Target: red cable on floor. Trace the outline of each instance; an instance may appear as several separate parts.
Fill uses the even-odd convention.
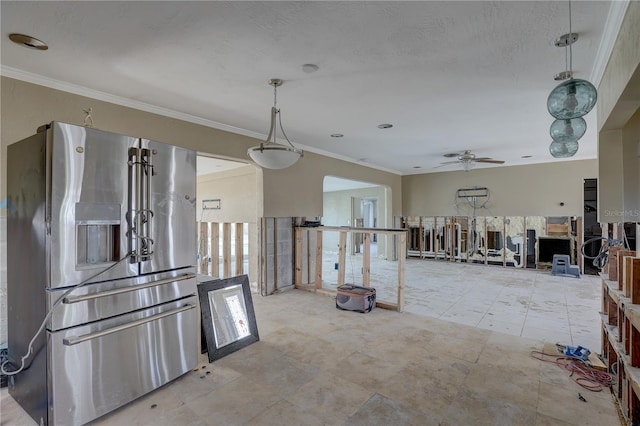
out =
[[[578,358],[561,355],[548,354],[538,351],[532,351],[531,354],[532,357],[541,361],[552,363],[568,371],[571,377],[577,384],[586,389],[595,392],[600,392],[605,388],[609,388],[614,382],[612,375],[607,372],[598,370],[592,367],[582,360]]]

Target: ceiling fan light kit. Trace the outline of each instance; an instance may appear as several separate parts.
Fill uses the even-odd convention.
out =
[[[572,44],[578,40],[578,34],[572,32],[571,7],[571,0],[569,0],[569,33],[561,36],[555,41],[555,46],[568,49],[568,63],[567,70],[553,77],[557,80],[568,79],[555,87],[548,96],[547,103],[548,112],[556,119],[551,125],[550,134],[553,140],[549,148],[551,155],[555,158],[566,158],[575,155],[579,148],[578,141],[586,132],[586,122],[582,117],[591,111],[597,102],[597,91],[593,84],[586,80],[573,78],[572,61]]]
[[[273,86],[274,90],[274,104],[271,110],[270,126],[269,133],[266,140],[258,146],[250,148],[247,153],[252,160],[261,167],[271,169],[283,169],[291,166],[297,162],[304,154],[303,150],[296,148],[290,141],[286,135],[282,126],[280,109],[277,108],[277,88],[283,84],[283,80],[275,78],[269,81],[269,85]],[[282,144],[276,142],[277,127],[279,127],[284,138],[290,146]]]

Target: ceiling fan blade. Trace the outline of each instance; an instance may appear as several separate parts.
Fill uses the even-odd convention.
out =
[[[502,160],[496,160],[489,158],[477,158],[474,160],[471,161],[482,163],[502,164],[503,164],[506,162]]]

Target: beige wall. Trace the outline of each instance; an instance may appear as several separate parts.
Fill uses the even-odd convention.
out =
[[[151,139],[192,149],[200,152],[216,154],[223,157],[246,159],[246,150],[256,143],[255,139],[211,128],[130,108],[24,82],[6,77],[0,79],[2,118],[1,116],[2,167],[5,171],[6,146],[35,133],[38,127],[51,121],[59,121],[82,125],[85,115],[83,111],[92,106],[93,112],[94,127],[112,132]],[[2,195],[7,191],[3,182]]]
[[[634,72],[637,76],[640,60],[640,1],[630,1],[615,44],[599,85],[597,106],[598,130],[610,130],[622,127],[626,122],[637,110],[640,105],[640,98],[636,95],[624,102],[620,102],[624,92],[628,89],[628,83],[634,78]]]
[[[598,88],[598,102],[597,106],[599,135],[598,146],[598,166],[599,170],[598,191],[598,220],[603,223],[636,222],[640,221],[640,163],[638,155],[640,138],[640,1],[630,1],[612,53]]]
[[[259,142],[255,139],[192,123],[113,104],[1,76],[0,84],[1,92],[1,162],[3,174],[0,183],[0,200],[6,196],[5,178],[7,145],[33,134],[39,126],[54,120],[82,125],[85,114],[83,110],[93,107],[94,127],[118,133],[156,140],[231,159],[247,160],[246,150]],[[304,158],[292,167],[282,170],[263,170],[262,180],[264,201],[263,217],[309,216],[322,216],[322,193],[324,176],[330,175],[391,186],[394,196],[394,214],[400,214],[401,209],[400,188],[400,176],[359,165],[306,152]]]
[[[623,169],[623,187],[624,213],[623,217],[625,222],[640,222],[640,179],[640,111],[640,107],[636,113],[625,126],[622,133]]]
[[[290,168],[279,171],[263,170],[263,176],[264,202],[265,216],[270,217],[295,216],[306,217],[322,216],[323,212],[322,200],[323,188],[323,181],[325,176],[333,176],[387,186],[391,189],[391,196],[392,215],[401,215],[402,208],[401,189],[401,176],[386,172],[372,169],[307,152],[303,159]]]
[[[386,228],[391,227],[391,217],[387,213],[390,206],[387,206],[387,188],[379,186],[375,187],[326,192],[323,195],[323,205],[322,224],[329,226],[355,226],[351,223],[352,213],[352,198],[368,198],[373,197],[377,198],[377,227]]]
[[[323,202],[324,208],[322,218],[322,224],[329,226],[355,226],[351,221],[352,217],[352,202],[353,198],[359,199],[373,197],[377,198],[377,209],[376,213],[377,221],[377,227],[382,228],[392,228],[392,217],[387,213],[391,210],[388,201],[388,189],[384,187],[376,187],[327,192],[323,193]],[[337,251],[339,236],[339,232],[325,232],[323,236],[323,245],[326,251]],[[378,236],[378,256],[391,257],[391,254],[387,252],[386,238]]]
[[[598,221],[602,223],[614,223],[622,220],[616,217],[616,212],[622,212],[624,209],[624,196],[623,192],[624,184],[623,161],[622,138],[623,132],[621,128],[616,130],[600,131],[598,139],[598,167],[599,171],[598,190]]]
[[[468,172],[458,171],[406,176],[403,177],[403,215],[408,216],[438,216],[471,215],[470,207],[456,209],[455,198],[457,188],[486,187],[490,190],[490,198],[486,209],[477,210],[476,214],[480,216],[583,216],[583,179],[597,177],[597,160],[580,160],[532,165],[477,169]],[[559,205],[564,201],[564,206]]]
[[[197,221],[218,222],[246,222],[257,223],[262,206],[258,204],[258,196],[257,169],[253,164],[226,171],[198,176],[197,181],[197,196],[198,200],[197,211]],[[206,199],[221,199],[221,209],[202,211],[202,202]]]

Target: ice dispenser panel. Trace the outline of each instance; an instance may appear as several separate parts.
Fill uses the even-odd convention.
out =
[[[121,255],[120,244],[121,208],[119,204],[95,203],[77,203],[75,211],[76,215],[76,267],[79,269],[95,267],[96,265],[118,261]]]

